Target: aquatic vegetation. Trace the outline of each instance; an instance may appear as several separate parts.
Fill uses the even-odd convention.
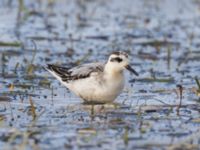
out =
[[[197,90],[196,91],[197,95],[200,95],[200,83],[197,77],[195,77],[195,79],[197,86]]]
[[[5,47],[21,47],[23,45],[19,42],[0,42],[0,46]]]
[[[0,4],[1,16],[0,35],[0,148],[5,149],[113,149],[178,149],[198,149],[200,144],[200,119],[199,115],[200,109],[199,96],[200,90],[199,71],[200,61],[199,40],[200,34],[198,26],[200,22],[198,13],[200,4],[198,1],[189,1],[177,2],[173,0],[164,1],[130,0],[97,1],[85,0],[68,1],[62,0],[2,0]],[[140,76],[136,78],[130,74],[126,74],[127,85],[121,95],[116,99],[115,103],[102,105],[98,104],[83,104],[81,100],[51,77],[43,67],[47,64],[58,64],[66,67],[70,67],[84,63],[98,61],[106,61],[109,54],[113,51],[127,51],[130,56],[130,64],[138,70]]]

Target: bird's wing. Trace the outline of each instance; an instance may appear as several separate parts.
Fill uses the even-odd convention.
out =
[[[86,64],[75,67],[70,69],[65,67],[55,66],[57,65],[48,64],[47,68],[46,69],[54,73],[59,76],[62,80],[63,81],[69,82],[68,81],[80,79],[90,77],[91,74],[95,72],[103,72],[105,64],[101,63],[88,63],[90,64]]]

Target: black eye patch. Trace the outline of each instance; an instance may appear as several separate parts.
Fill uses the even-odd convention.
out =
[[[123,59],[119,57],[114,57],[116,58],[111,58],[110,61],[113,62],[118,62],[119,63],[123,61]]]

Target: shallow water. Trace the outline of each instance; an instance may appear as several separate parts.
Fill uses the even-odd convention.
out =
[[[175,149],[183,146],[187,149],[200,149],[200,102],[197,84],[194,77],[200,78],[200,42],[200,31],[199,27],[200,7],[199,1],[191,1],[157,0],[148,1],[144,0],[109,0],[105,1],[99,0],[94,1],[86,0],[66,1],[62,0],[54,1],[29,0],[15,1],[3,0],[0,4],[0,75],[0,149],[89,149]],[[125,50],[131,55],[131,65],[139,72],[140,76],[136,77],[126,72],[126,86],[123,92],[116,100],[114,104],[98,105],[84,105],[82,100],[78,98],[67,89],[59,84],[43,67],[48,63],[60,64],[64,66],[71,66],[94,61],[106,61],[109,53],[115,50]],[[180,90],[177,85],[183,87],[182,103],[180,106]]]

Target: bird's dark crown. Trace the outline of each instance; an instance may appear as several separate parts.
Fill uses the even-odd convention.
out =
[[[128,54],[126,52],[120,51],[115,51],[110,54],[112,55],[117,55],[118,56],[123,55],[128,58]]]

